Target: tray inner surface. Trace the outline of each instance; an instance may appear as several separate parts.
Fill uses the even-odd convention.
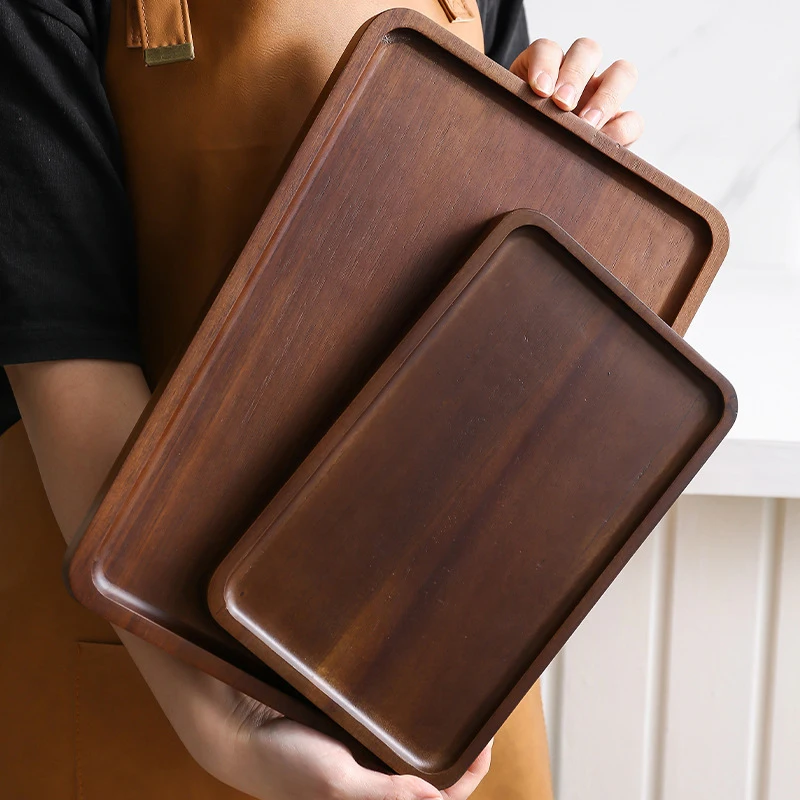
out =
[[[419,770],[437,772],[453,764],[721,418],[724,406],[721,391],[542,229],[524,226],[512,233],[356,421],[326,452],[316,471],[275,520],[270,508],[249,535],[225,563],[238,564],[225,583],[226,610],[253,636],[244,640],[278,670],[282,659]]]
[[[214,623],[205,601],[205,585],[212,571],[442,287],[489,219],[506,210],[526,206],[549,214],[669,323],[674,319],[713,244],[707,221],[422,35],[404,28],[402,32],[369,32],[322,111],[261,223],[152,413],[73,559],[104,603],[103,614],[145,636],[186,642],[182,656],[235,683],[227,663],[271,681],[243,648]],[[564,447],[552,451],[548,475],[564,467]],[[458,720],[458,712],[449,719],[467,735],[476,720]],[[584,474],[588,494],[606,475]],[[217,668],[199,656],[198,646],[220,658]],[[476,422],[475,441],[467,436],[463,446],[477,447],[482,427]],[[431,741],[415,744],[430,759]],[[491,676],[496,687],[511,676]],[[382,711],[366,704],[377,721]]]

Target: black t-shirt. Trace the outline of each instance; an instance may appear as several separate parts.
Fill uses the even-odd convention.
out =
[[[136,323],[136,285],[133,226],[123,181],[122,157],[117,131],[104,89],[103,74],[110,0],[0,0],[0,365],[77,358],[96,358],[140,363]],[[478,0],[483,22],[487,55],[506,67],[529,44],[522,0]],[[0,368],[0,435],[20,417],[4,371]]]

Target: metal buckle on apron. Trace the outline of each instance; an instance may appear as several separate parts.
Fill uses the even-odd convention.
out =
[[[127,46],[131,48],[142,48],[144,52],[144,61],[147,66],[162,65],[193,60],[195,56],[188,10],[187,0],[127,0]]]

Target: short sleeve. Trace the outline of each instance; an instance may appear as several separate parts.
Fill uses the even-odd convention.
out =
[[[136,284],[133,227],[122,178],[122,162],[116,129],[104,89],[101,68],[107,33],[102,6],[90,0],[4,0],[0,6],[0,365],[62,359],[93,358],[140,362],[136,325]],[[0,370],[0,433],[20,418],[4,370]]]
[[[530,44],[523,0],[477,0],[482,19],[486,54],[495,61],[508,69],[514,60]]]

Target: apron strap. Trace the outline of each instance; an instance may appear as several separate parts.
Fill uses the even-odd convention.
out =
[[[142,48],[144,52],[144,61],[147,66],[160,65],[193,60],[194,52],[187,0],[127,0],[127,47],[132,48]]]
[[[127,0],[127,47],[132,48],[143,48],[145,64],[150,66],[194,60],[194,52],[188,8],[188,0]],[[468,22],[476,18],[468,0],[438,0],[450,22]]]

